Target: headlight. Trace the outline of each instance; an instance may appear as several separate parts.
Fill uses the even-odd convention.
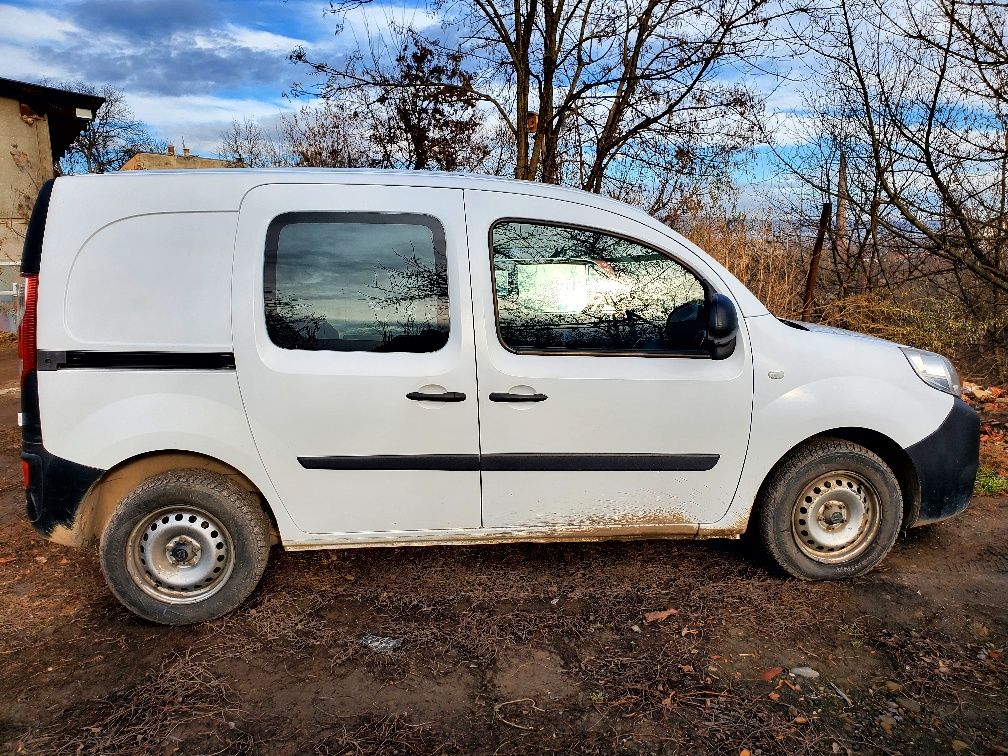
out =
[[[927,384],[944,392],[957,396],[961,396],[961,388],[959,375],[950,361],[941,355],[908,347],[901,347],[904,354],[917,375]]]

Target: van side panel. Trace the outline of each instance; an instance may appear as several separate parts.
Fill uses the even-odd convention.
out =
[[[90,473],[91,479],[133,457],[159,451],[193,452],[220,460],[245,475],[270,503],[283,538],[300,534],[282,508],[254,446],[233,366],[230,314],[232,263],[239,196],[223,190],[235,183],[229,176],[184,183],[177,176],[150,177],[137,181],[97,181],[92,177],[63,178],[55,182],[42,252],[39,280],[38,335],[41,369],[37,372],[39,445],[46,457]],[[79,489],[58,498],[62,481],[49,481],[39,509],[59,509],[40,513],[46,532],[56,525],[70,526],[81,501]],[[46,359],[42,357],[83,352],[88,360]]]
[[[236,214],[240,200],[239,177],[226,175],[205,178],[167,175],[159,176],[139,172],[135,177],[98,175],[65,177],[55,181],[49,208],[40,265],[38,345],[42,350],[102,349],[98,341],[78,341],[78,335],[89,339],[114,335],[92,332],[76,333],[82,326],[68,322],[64,313],[72,270],[81,258],[82,284],[94,286],[94,277],[101,279],[97,291],[81,293],[95,298],[93,317],[100,321],[112,314],[107,308],[123,310],[113,299],[131,295],[123,290],[135,273],[159,270],[154,258],[180,258],[180,267],[187,268],[190,253],[196,258],[218,257],[230,266],[233,249],[234,217],[226,218],[218,213]],[[163,215],[174,215],[180,222],[170,234],[139,232],[149,220]],[[231,223],[232,234],[224,247],[210,246],[207,234],[220,238],[213,229]],[[129,312],[128,318],[141,318],[150,326],[142,305]],[[187,245],[196,240],[195,250],[182,249],[182,235]],[[218,284],[230,286],[230,272]],[[174,317],[187,318],[185,310],[179,309]],[[178,291],[176,300],[183,303],[187,297]],[[219,334],[218,325],[203,324]],[[108,348],[122,348],[114,340]],[[138,223],[123,222],[135,218]]]
[[[87,240],[73,260],[66,288],[64,311],[68,349],[205,349],[230,351],[230,272],[236,213],[221,212],[189,212],[132,216],[105,226]]]

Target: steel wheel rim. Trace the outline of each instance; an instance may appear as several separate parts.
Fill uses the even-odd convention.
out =
[[[818,562],[833,564],[846,562],[855,558],[871,545],[881,526],[881,509],[880,498],[874,486],[859,474],[845,470],[836,471],[819,476],[806,486],[795,501],[792,516],[792,534],[798,547],[805,555]]]
[[[173,604],[192,604],[206,599],[223,589],[234,567],[233,543],[229,533],[219,520],[200,508],[185,504],[163,508],[142,519],[131,532],[126,544],[125,558],[128,571],[135,584],[147,594],[160,601]]]

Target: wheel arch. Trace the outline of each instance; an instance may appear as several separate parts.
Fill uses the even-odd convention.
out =
[[[258,486],[244,473],[233,466],[212,456],[190,451],[169,449],[146,452],[122,461],[105,472],[92,484],[81,501],[71,527],[57,526],[50,537],[55,542],[78,547],[97,540],[118,503],[143,481],[163,472],[179,469],[198,469],[211,471],[226,476],[241,488],[256,495],[270,522],[270,544],[280,543],[277,519],[270,504]]]
[[[753,509],[761,506],[765,491],[775,471],[793,452],[818,439],[825,438],[837,438],[861,445],[879,456],[893,472],[899,484],[903,500],[902,527],[904,531],[916,520],[921,504],[921,487],[917,470],[907,452],[895,441],[879,431],[861,427],[838,427],[817,433],[795,444],[789,449],[769,468],[758,489]],[[749,523],[753,523],[753,518],[749,517]]]

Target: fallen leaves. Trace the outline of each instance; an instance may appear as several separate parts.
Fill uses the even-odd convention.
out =
[[[779,667],[773,667],[766,670],[761,674],[761,679],[765,682],[769,683],[779,676],[783,672],[783,668],[778,666]]]
[[[651,624],[661,622],[673,615],[677,614],[678,610],[674,608],[669,608],[664,610],[649,612],[644,614],[644,620],[645,624]]]

